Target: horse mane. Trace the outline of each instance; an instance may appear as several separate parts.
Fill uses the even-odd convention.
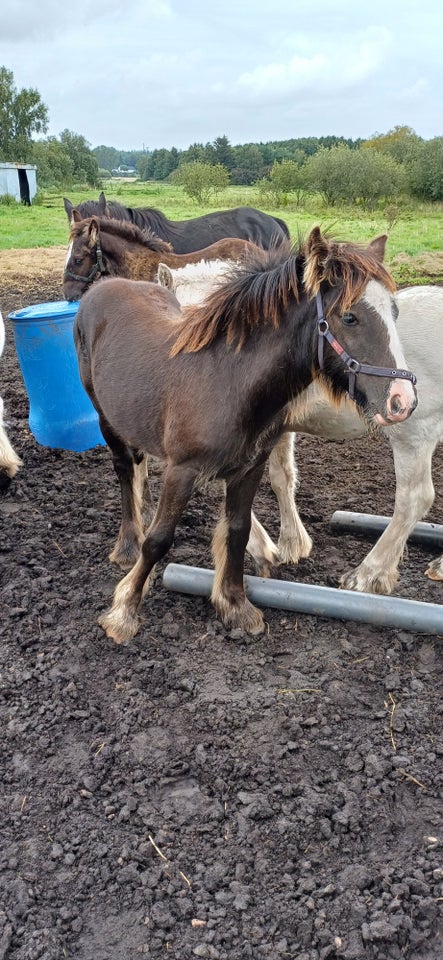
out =
[[[124,222],[131,222],[142,230],[149,230],[153,233],[162,237],[167,230],[167,235],[177,236],[178,232],[176,224],[168,219],[159,209],[151,207],[135,208],[127,207],[114,200],[106,200],[103,193],[98,201],[90,200],[83,201],[75,207],[83,220],[92,216],[103,217]]]
[[[319,291],[323,280],[333,289],[333,294],[329,302],[327,312],[328,317],[336,310],[346,313],[356,301],[360,299],[368,282],[372,279],[380,282],[393,294],[396,289],[396,283],[382,262],[386,237],[384,236],[377,238],[369,245],[347,242],[341,242],[312,231],[305,249],[305,264],[303,280],[308,297],[314,297]]]
[[[96,215],[98,217],[105,216],[112,219],[131,221],[132,219],[129,209],[116,201],[106,201],[103,193],[98,201],[92,200],[88,200],[82,201],[74,207],[83,220],[88,218]]]
[[[172,251],[172,245],[159,237],[153,231],[148,228],[142,230],[130,221],[116,219],[100,216],[94,216],[78,222],[74,223],[71,233],[71,240],[81,236],[85,230],[89,231],[89,226],[93,220],[96,220],[99,227],[100,234],[108,234],[125,242],[130,242],[137,243],[153,251],[161,253],[168,253]]]
[[[170,234],[176,235],[178,232],[176,224],[168,219],[159,209],[150,207],[144,208],[127,208],[132,221],[142,229],[148,228],[161,236],[165,230]]]
[[[256,249],[248,254],[244,262],[234,267],[230,279],[217,289],[198,307],[183,308],[184,319],[170,353],[172,357],[181,352],[197,352],[209,345],[217,338],[224,335],[228,346],[236,342],[236,349],[240,350],[253,330],[259,325],[270,324],[277,329],[281,317],[292,301],[298,303],[303,292],[310,300],[315,296],[324,282],[332,289],[332,296],[328,300],[327,316],[336,310],[344,314],[361,297],[369,280],[374,279],[384,284],[391,293],[396,289],[395,282],[382,264],[379,247],[384,247],[384,237],[372,242],[374,247],[335,241],[321,234],[319,228],[314,228],[305,242],[299,238],[298,243],[285,242],[269,250]]]
[[[225,334],[228,346],[236,341],[239,350],[254,328],[263,323],[270,323],[276,328],[279,324],[279,307],[287,308],[292,297],[298,300],[301,279],[297,256],[289,241],[267,251],[257,247],[247,254],[243,263],[233,265],[229,280],[207,297],[200,307],[183,308],[184,319],[170,355],[174,356],[181,352],[197,352],[210,344],[219,336]]]

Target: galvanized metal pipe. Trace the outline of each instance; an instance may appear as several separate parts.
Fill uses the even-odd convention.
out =
[[[288,582],[245,575],[245,589],[250,600],[260,606],[294,611],[317,616],[362,622],[383,627],[401,629],[415,633],[443,635],[443,605],[416,601],[395,597],[361,593],[296,582]],[[199,596],[210,597],[212,589],[214,574],[213,570],[171,563],[167,565],[163,575],[163,583],[168,590]]]
[[[377,536],[383,533],[391,519],[387,516],[358,513],[347,511],[334,511],[330,523],[332,529],[338,532],[359,533]],[[427,522],[419,522],[415,526],[408,539],[413,542],[443,547],[443,525]]]

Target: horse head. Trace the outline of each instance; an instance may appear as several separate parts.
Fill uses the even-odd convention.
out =
[[[98,201],[83,201],[76,208],[74,205],[68,198],[64,198],[64,208],[71,225],[74,221],[73,215],[75,211],[79,216],[79,219],[83,219],[92,215],[103,216],[109,215],[109,209],[103,190],[100,194]]]
[[[93,281],[107,273],[106,262],[101,249],[100,238],[100,220],[94,216],[83,221],[80,214],[76,209],[72,209],[72,224],[70,240],[64,272],[63,288],[65,299],[69,301],[78,300]]]
[[[415,375],[408,371],[395,323],[397,312],[392,295],[397,287],[383,264],[387,238],[385,234],[375,238],[366,248],[356,244],[334,242],[323,236],[318,228],[313,228],[305,246],[304,285],[308,295],[316,301],[318,340],[318,362],[320,378],[329,369],[331,374],[337,362],[348,375],[348,391],[359,407],[379,424],[386,425],[404,420],[416,407]],[[328,386],[332,394],[336,393],[336,385],[340,388],[340,377],[336,382],[333,376]]]

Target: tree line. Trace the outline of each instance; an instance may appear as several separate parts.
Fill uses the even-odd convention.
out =
[[[398,126],[385,134],[377,134],[366,140],[354,140],[336,136],[294,138],[289,140],[232,145],[224,134],[210,143],[194,143],[185,150],[170,148],[123,151],[103,145],[92,148],[82,135],[65,128],[58,137],[47,137],[49,113],[36,88],[16,90],[12,71],[0,66],[0,161],[29,162],[37,165],[39,187],[66,187],[76,183],[96,187],[115,170],[135,169],[139,180],[174,181],[182,185],[189,196],[201,202],[220,193],[228,184],[257,186],[262,202],[280,206],[290,202],[300,203],[306,193],[319,192],[327,204],[360,203],[367,207],[409,196],[432,202],[443,200],[443,136],[424,141],[408,126]]]

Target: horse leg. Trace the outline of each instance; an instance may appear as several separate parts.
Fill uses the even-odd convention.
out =
[[[99,422],[101,431],[105,440],[111,451],[114,469],[120,485],[121,501],[121,523],[116,543],[109,556],[110,561],[115,563],[124,569],[131,569],[139,554],[144,537],[141,514],[142,492],[146,474],[143,455],[138,455],[115,435],[104,416],[99,413]],[[138,462],[135,469],[134,456]]]
[[[21,460],[15,452],[10,442],[5,430],[3,420],[3,401],[0,396],[0,489],[6,488],[22,464]]]
[[[197,474],[195,469],[170,465],[166,470],[161,494],[155,517],[147,533],[136,561],[132,569],[117,585],[110,610],[99,618],[99,623],[109,637],[117,643],[126,643],[134,637],[139,627],[138,609],[142,599],[149,591],[153,581],[155,564],[166,554],[172,544],[175,528],[192,493]]]
[[[149,483],[148,455],[137,451],[133,451],[134,465],[134,486],[137,491],[137,495],[140,499],[142,520],[145,530],[146,530],[153,518],[155,512],[153,499]]]
[[[270,482],[279,504],[281,522],[278,546],[280,564],[289,563],[297,564],[301,558],[305,558],[310,555],[312,548],[312,540],[301,521],[295,501],[295,492],[298,486],[298,477],[294,454],[295,433],[283,433],[270,455],[269,464]]]
[[[252,511],[251,518],[251,525],[250,534],[246,549],[253,559],[257,574],[262,577],[270,577],[270,568],[279,564],[280,560],[279,552],[277,547],[273,542],[266,531],[260,523]]]
[[[263,632],[264,622],[262,613],[247,599],[244,589],[244,559],[251,526],[251,510],[253,499],[264,470],[264,463],[260,463],[246,474],[227,483],[224,512],[216,528],[213,539],[213,551],[215,571],[211,600],[226,629],[238,628],[253,635]]]
[[[420,440],[418,445],[395,436],[392,442],[396,477],[395,505],[393,515],[388,525],[379,539],[360,565],[355,569],[341,578],[340,583],[342,588],[371,593],[384,594],[391,593],[398,579],[398,568],[407,540],[417,521],[421,519],[431,507],[434,499],[434,490],[432,478],[432,458],[436,444],[435,439],[431,442]]]

